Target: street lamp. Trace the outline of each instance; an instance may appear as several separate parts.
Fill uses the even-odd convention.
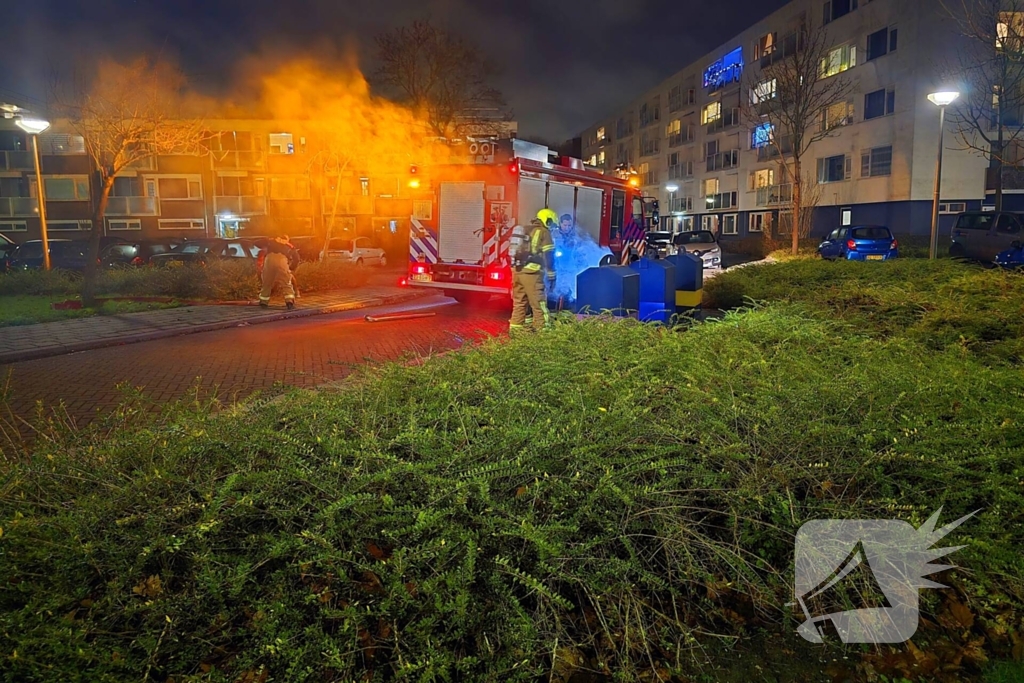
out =
[[[939,143],[938,150],[933,202],[930,241],[929,258],[934,260],[937,256],[938,242],[938,224],[940,189],[942,165],[945,108],[959,97],[960,93],[956,91],[942,91],[929,94],[928,99],[940,108]]]
[[[14,121],[20,128],[32,137],[33,155],[36,179],[38,208],[40,220],[41,242],[43,257],[43,268],[49,271],[51,266],[50,257],[46,213],[44,184],[42,179],[40,157],[38,145],[38,135],[49,128],[50,124],[45,120],[20,116]]]

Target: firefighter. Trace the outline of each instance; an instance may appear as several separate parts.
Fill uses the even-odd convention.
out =
[[[523,329],[529,309],[533,315],[532,328],[538,331],[550,326],[550,315],[547,305],[544,279],[552,283],[556,275],[553,260],[554,247],[550,231],[557,229],[558,215],[549,209],[542,209],[527,230],[518,225],[513,231],[510,246],[513,270],[513,308],[509,331],[514,333]]]
[[[298,257],[296,252],[285,235],[273,239],[268,242],[262,270],[262,288],[259,298],[259,305],[267,308],[275,286],[282,291],[286,306],[290,310],[294,308],[295,293],[292,284],[292,276],[291,269],[293,265],[297,265]]]

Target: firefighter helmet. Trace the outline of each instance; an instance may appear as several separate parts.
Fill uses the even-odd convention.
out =
[[[559,221],[557,213],[547,207],[537,212],[537,219],[544,225],[550,227],[557,226]]]

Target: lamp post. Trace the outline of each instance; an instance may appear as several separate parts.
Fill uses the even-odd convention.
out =
[[[29,118],[21,116],[14,122],[24,131],[30,134],[32,141],[34,165],[36,178],[38,210],[40,219],[41,242],[43,257],[43,266],[46,271],[50,270],[51,265],[49,248],[45,199],[45,190],[41,172],[41,165],[38,144],[38,135],[50,127],[49,122],[41,119]]]
[[[945,108],[959,97],[959,92],[953,91],[942,91],[929,94],[928,99],[940,108],[939,133],[939,139],[933,201],[930,239],[929,258],[933,260],[937,258],[938,240],[938,220],[943,149]]]

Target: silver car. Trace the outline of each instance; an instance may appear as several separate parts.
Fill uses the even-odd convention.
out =
[[[722,267],[722,255],[721,248],[715,236],[712,232],[704,230],[677,233],[672,237],[673,253],[687,252],[703,259],[703,269],[717,269]]]

